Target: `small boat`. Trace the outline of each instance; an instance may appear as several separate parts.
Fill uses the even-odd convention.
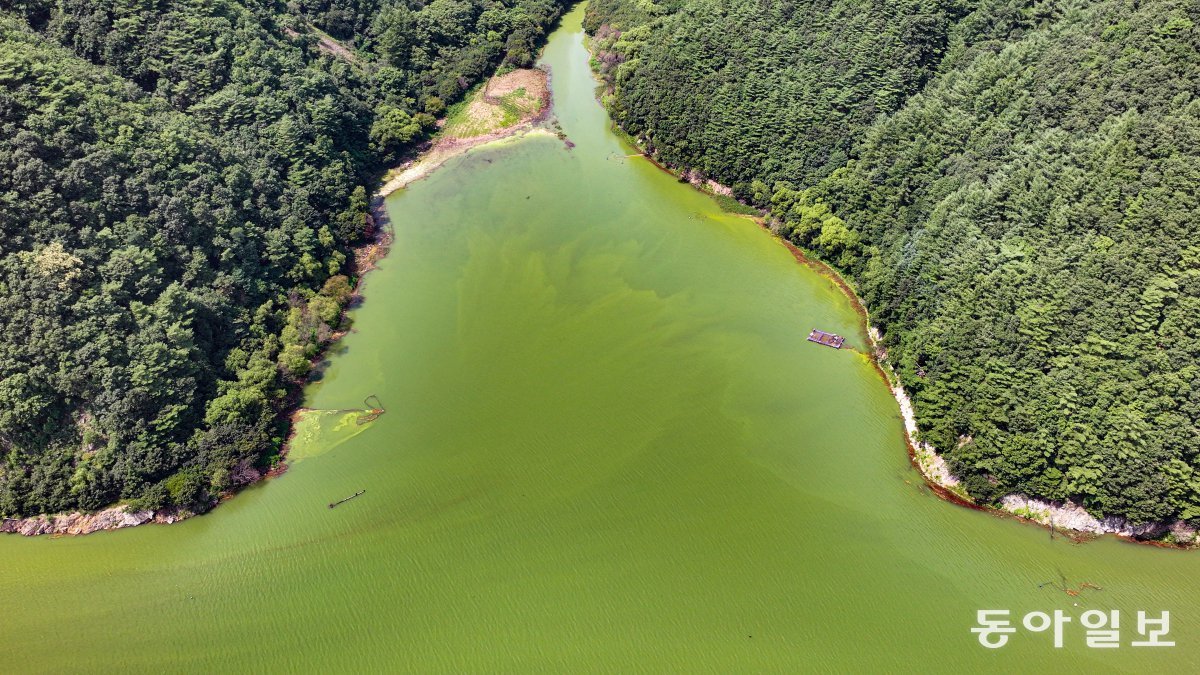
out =
[[[845,338],[841,336],[816,329],[813,329],[806,340],[837,349],[842,349]]]

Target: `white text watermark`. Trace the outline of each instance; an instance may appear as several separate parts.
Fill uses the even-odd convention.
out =
[[[1082,628],[1084,642],[1088,648],[1118,648],[1122,646],[1120,638],[1120,610],[1090,610],[1082,613],[1078,618],[1078,625]],[[977,626],[970,631],[977,634],[981,645],[990,649],[997,649],[1007,645],[1010,636],[1018,631],[1010,618],[1010,610],[989,609],[977,611]],[[1162,639],[1170,630],[1170,611],[1164,611],[1155,618],[1145,611],[1137,611],[1137,633],[1141,639],[1133,639],[1127,644],[1132,647],[1170,647],[1176,644]],[[1052,631],[1054,648],[1062,648],[1064,644],[1064,625],[1074,622],[1075,618],[1058,609],[1051,613],[1039,611],[1027,612],[1018,624],[1028,631],[1036,633]]]

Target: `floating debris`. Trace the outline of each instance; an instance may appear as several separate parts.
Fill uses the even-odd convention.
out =
[[[332,503],[328,503],[328,508],[332,509],[361,495],[365,493],[365,489],[359,491],[352,495]]]
[[[1100,591],[1105,590],[1100,586],[1086,581],[1078,584],[1078,589],[1071,588],[1065,576],[1060,574],[1060,578],[1059,582],[1051,581],[1040,583],[1036,586],[1039,590],[1047,586],[1050,586],[1063,592],[1070,597],[1079,597],[1084,590],[1091,590]]]
[[[364,399],[364,405],[367,411],[359,416],[355,421],[356,424],[361,425],[374,421],[376,419],[386,411],[377,395],[373,394]]]

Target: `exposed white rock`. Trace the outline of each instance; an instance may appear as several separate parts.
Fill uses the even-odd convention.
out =
[[[1003,510],[1042,524],[1051,525],[1057,529],[1099,534],[1115,534],[1131,538],[1154,539],[1160,538],[1170,532],[1175,542],[1184,545],[1200,543],[1197,530],[1184,522],[1135,524],[1116,516],[1099,519],[1089,513],[1081,506],[1069,501],[1064,503],[1032,498],[1022,494],[1008,494],[1001,499],[1000,504]],[[873,326],[867,330],[879,362],[888,374],[889,386],[900,408],[907,438],[915,450],[915,456],[920,470],[930,482],[948,488],[956,488],[961,482],[951,473],[944,459],[931,444],[920,441],[912,402],[887,361],[887,355],[881,345],[881,333]],[[969,437],[962,442],[971,442]]]
[[[703,173],[694,169],[691,169],[678,173],[684,180],[697,187],[715,194],[731,197],[733,196],[733,189],[716,181],[705,177]]]
[[[881,345],[881,334],[875,326],[868,326],[868,334],[879,363],[889,375],[887,378],[889,387],[899,406],[907,439],[915,450],[915,457],[921,471],[927,479],[936,484],[948,488],[955,488],[960,484],[960,480],[952,474],[944,459],[931,444],[920,441],[918,437],[919,433],[911,400],[888,363],[886,354]]]
[[[1182,521],[1177,521],[1169,525],[1161,523],[1134,524],[1121,517],[1113,516],[1099,519],[1089,513],[1081,506],[1072,502],[1055,502],[1028,497],[1022,494],[1011,494],[1003,497],[1000,502],[1005,510],[1037,522],[1059,528],[1099,534],[1110,533],[1133,538],[1160,538],[1169,531],[1174,535],[1177,542],[1186,544],[1195,542],[1196,530]]]
[[[188,517],[189,513],[170,510],[154,511],[148,510],[128,511],[126,505],[119,505],[93,513],[74,512],[67,514],[43,515],[20,519],[5,519],[0,522],[0,533],[13,533],[29,536],[48,534],[88,534],[94,532],[136,526],[149,522],[164,523],[173,523]]]

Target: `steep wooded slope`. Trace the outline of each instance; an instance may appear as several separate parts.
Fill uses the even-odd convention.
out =
[[[869,2],[747,3],[730,0],[612,11],[613,23],[594,14],[599,66],[611,75],[614,115],[668,162],[731,184],[740,198],[769,210],[780,233],[834,263],[856,283],[911,394],[923,436],[944,452],[972,495],[987,503],[1009,492],[1080,501],[1094,513],[1150,521],[1179,517],[1200,521],[1200,367],[1200,224],[1196,221],[1200,168],[1200,7],[1181,1],[915,3],[890,15],[890,4]],[[786,22],[789,14],[819,13],[838,20]],[[922,16],[917,43],[904,27]]]
[[[313,25],[335,26],[328,9],[256,1],[26,0],[0,13],[0,331],[0,517],[102,507],[123,499],[143,507],[205,509],[215,495],[256,478],[275,459],[283,437],[279,419],[288,386],[307,374],[311,360],[331,335],[350,292],[346,251],[366,234],[366,193],[385,165],[426,136],[446,104],[501,61],[524,66],[561,5],[540,0],[501,3],[436,0],[428,5],[373,1],[348,10],[362,35],[340,46]]]

